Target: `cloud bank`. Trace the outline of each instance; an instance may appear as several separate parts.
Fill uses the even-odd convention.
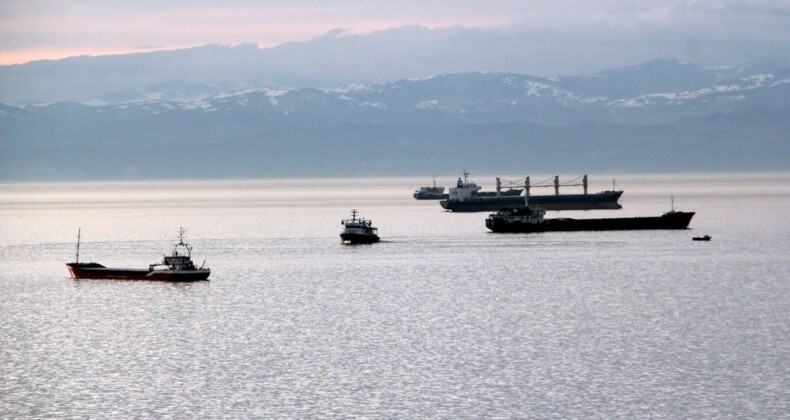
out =
[[[590,68],[600,68],[618,58],[618,52],[631,58],[616,61],[633,63],[655,56],[681,56],[714,65],[787,51],[790,43],[790,3],[783,1],[699,1],[639,2],[612,0],[598,2],[563,0],[553,2],[498,0],[483,3],[469,0],[450,0],[378,2],[356,0],[322,1],[267,1],[231,0],[220,3],[204,0],[109,2],[94,0],[44,0],[35,2],[12,0],[0,4],[0,64],[17,63],[36,58],[59,58],[76,55],[98,55],[139,51],[140,46],[171,49],[210,44],[232,45],[249,41],[265,47],[310,40],[335,28],[343,28],[348,34],[366,34],[407,25],[418,25],[433,29],[446,29],[458,26],[478,28],[486,34],[490,47],[499,48],[493,41],[523,42],[527,52],[578,57],[563,66],[536,72],[573,73],[583,66],[577,62],[594,60]]]

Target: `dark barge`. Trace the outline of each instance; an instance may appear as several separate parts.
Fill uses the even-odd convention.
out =
[[[633,230],[686,229],[695,213],[691,212],[670,211],[660,216],[654,217],[640,217],[585,219],[560,218],[550,219],[544,219],[545,210],[527,207],[502,210],[489,216],[486,220],[486,227],[496,233],[528,233],[566,231],[598,231]]]

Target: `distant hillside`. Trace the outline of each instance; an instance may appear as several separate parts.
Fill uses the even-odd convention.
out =
[[[790,170],[790,122],[790,68],[772,68],[763,64],[713,70],[672,60],[654,60],[643,65],[616,69],[585,76],[544,78],[519,74],[487,72],[460,73],[386,83],[355,84],[329,89],[303,88],[253,88],[237,91],[233,87],[174,82],[103,94],[80,102],[61,102],[40,106],[0,106],[0,180],[108,179],[303,176],[422,175],[457,172],[461,168],[501,173],[651,171]]]
[[[544,28],[537,37],[528,24],[486,29],[463,27],[432,29],[419,26],[406,26],[359,35],[349,35],[340,30],[334,30],[313,39],[265,48],[252,44],[229,46],[210,45],[178,50],[90,57],[85,56],[56,60],[46,60],[17,65],[0,66],[0,103],[19,105],[72,101],[83,102],[100,97],[117,101],[135,99],[140,92],[163,92],[170,95],[202,97],[253,89],[287,87],[320,88],[428,77],[445,73],[508,72],[543,76],[585,74],[584,76],[562,78],[560,88],[589,96],[604,96],[614,99],[658,92],[672,92],[710,85],[718,81],[742,77],[746,74],[763,73],[790,66],[790,57],[781,43],[750,43],[748,58],[729,50],[726,60],[747,61],[772,54],[778,58],[750,63],[746,66],[711,69],[692,64],[682,65],[676,61],[658,60],[639,66],[600,71],[605,68],[626,66],[647,61],[655,57],[669,58],[675,49],[632,49],[641,42],[632,34],[600,42],[591,34],[583,39],[553,36]],[[644,39],[646,44],[667,46],[667,40]],[[577,57],[573,51],[590,50],[584,57]],[[717,55],[708,49],[708,59]]]

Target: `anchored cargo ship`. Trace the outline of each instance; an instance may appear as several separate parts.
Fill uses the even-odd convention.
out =
[[[502,210],[490,215],[486,220],[486,227],[496,233],[526,233],[564,231],[598,231],[623,230],[686,229],[695,213],[689,212],[670,211],[658,217],[602,218],[598,219],[576,219],[566,218],[544,219],[545,210],[536,208],[524,207]]]
[[[196,267],[191,258],[192,247],[183,242],[184,231],[182,227],[179,231],[179,241],[170,255],[165,255],[161,263],[149,265],[148,269],[116,268],[110,268],[95,262],[79,263],[80,233],[78,230],[77,250],[75,262],[66,264],[72,278],[77,279],[104,279],[127,280],[146,280],[159,281],[182,282],[207,280],[210,274],[210,268]]]
[[[623,207],[617,202],[624,191],[614,190],[588,194],[588,176],[584,175],[581,183],[566,183],[560,184],[559,177],[555,175],[554,180],[555,195],[530,195],[531,188],[552,186],[550,185],[530,185],[530,177],[524,178],[524,186],[525,196],[505,196],[501,194],[490,197],[475,196],[468,186],[459,184],[456,188],[450,188],[449,199],[440,201],[442,208],[455,212],[469,212],[494,211],[504,208],[525,207],[525,199],[531,205],[548,210],[582,210],[605,209],[619,209]],[[561,185],[566,186],[583,186],[584,194],[560,194],[559,189]],[[501,181],[497,177],[497,192],[501,187]]]

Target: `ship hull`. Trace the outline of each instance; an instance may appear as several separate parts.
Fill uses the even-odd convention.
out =
[[[427,194],[415,193],[413,198],[420,200],[449,200],[449,194]],[[511,190],[502,191],[499,198],[510,197],[520,197],[522,190],[520,189],[509,189]],[[474,197],[479,198],[496,198],[496,191],[483,191],[474,193]]]
[[[505,218],[491,216],[486,221],[486,227],[496,233],[526,233],[566,231],[602,231],[625,230],[660,230],[687,229],[690,222],[695,212],[671,212],[658,217],[609,218],[603,219],[546,219],[539,223],[529,223],[517,221],[510,221]]]
[[[449,194],[431,194],[419,193],[415,193],[414,192],[413,197],[418,200],[440,200],[447,199],[449,198]]]
[[[380,241],[380,238],[376,235],[371,235],[351,233],[340,233],[341,241],[345,244],[352,244],[350,245],[359,244],[370,244],[375,243]]]
[[[529,197],[529,205],[547,210],[590,210],[619,209],[623,207],[617,202],[624,191],[606,191],[592,194],[537,195]],[[439,202],[442,208],[455,212],[470,212],[495,211],[505,208],[525,207],[525,197],[518,197],[471,198],[464,200],[444,200]]]
[[[180,270],[176,271],[172,270],[153,270],[139,269],[109,268],[97,263],[67,263],[67,267],[73,279],[94,279],[127,280],[162,281],[173,282],[183,282],[202,281],[207,280],[210,274],[210,269]]]

